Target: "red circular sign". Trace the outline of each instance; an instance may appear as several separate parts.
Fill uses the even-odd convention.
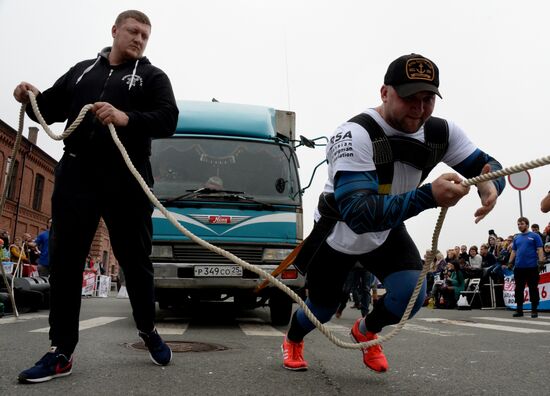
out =
[[[531,182],[531,178],[529,173],[526,171],[523,171],[509,175],[508,176],[508,181],[511,187],[515,189],[520,191],[524,190],[528,188]]]

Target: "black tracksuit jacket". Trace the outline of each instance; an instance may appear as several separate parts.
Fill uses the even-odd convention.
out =
[[[143,57],[136,61],[131,61],[115,66],[110,65],[108,59],[110,48],[105,48],[96,59],[86,60],[78,63],[56,81],[54,85],[37,96],[37,103],[42,114],[48,124],[67,121],[67,127],[73,122],[84,105],[100,101],[107,102],[128,115],[129,121],[127,127],[116,127],[117,133],[137,168],[143,168],[143,164],[148,161],[151,151],[151,139],[170,136],[174,133],[177,123],[178,111],[170,81],[164,72],[151,64],[147,58]],[[65,146],[64,150],[77,155],[89,155],[103,159],[115,156],[120,157],[118,150],[112,141],[108,128],[100,123],[90,111],[76,130],[64,140]],[[29,105],[26,112],[32,119],[36,120],[32,109]],[[148,183],[152,182],[150,175],[142,174]]]

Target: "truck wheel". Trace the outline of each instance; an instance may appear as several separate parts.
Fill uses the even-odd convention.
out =
[[[258,306],[257,301],[257,296],[254,294],[250,295],[245,294],[241,295],[235,295],[234,298],[234,302],[235,306],[236,306],[243,309],[253,309],[257,307]]]
[[[269,301],[271,321],[273,325],[279,326],[283,326],[288,324],[290,320],[292,312],[292,306],[293,300],[285,294],[281,292],[278,292],[272,296]]]

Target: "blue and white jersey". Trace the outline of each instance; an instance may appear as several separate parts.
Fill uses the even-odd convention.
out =
[[[369,134],[362,126],[353,122],[345,122],[336,129],[329,142],[326,149],[326,154],[328,162],[328,178],[323,191],[329,193],[334,192],[334,178],[338,171],[353,171],[360,172],[377,170],[373,159],[373,149]],[[339,221],[327,239],[327,243],[334,249],[340,252],[353,255],[367,253],[379,247],[386,239],[391,229],[378,232],[369,232],[361,234],[357,234],[348,227],[345,222]],[[451,166],[459,164],[475,151],[476,147],[455,123],[448,121],[449,131],[449,142],[447,151],[441,161]],[[405,193],[417,188],[421,180],[422,171],[402,162],[395,162],[391,191],[392,195]],[[369,115],[380,125],[387,136],[401,136],[416,139],[424,143],[424,130],[423,126],[417,132],[412,134],[399,131],[390,126],[375,109],[366,109],[365,113]],[[320,214],[316,208],[315,213],[315,220],[320,219]]]

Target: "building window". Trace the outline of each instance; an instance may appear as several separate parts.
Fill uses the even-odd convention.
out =
[[[16,186],[16,182],[18,173],[19,161],[15,160],[15,161],[13,165],[13,171],[11,176],[11,180],[9,182],[9,188],[7,194],[7,198],[11,200],[13,200],[15,196]],[[6,169],[6,182],[9,171],[11,162],[11,158],[8,158]]]
[[[37,174],[35,179],[34,190],[33,200],[32,207],[33,209],[38,211],[41,209],[43,194],[44,189],[45,179],[41,174]]]

